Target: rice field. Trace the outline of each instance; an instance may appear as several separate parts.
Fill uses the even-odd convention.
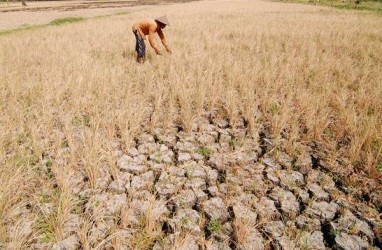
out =
[[[346,171],[357,171],[377,180],[382,176],[382,19],[374,13],[341,10],[323,7],[264,1],[237,0],[233,1],[217,0],[157,6],[125,14],[87,20],[60,26],[50,26],[0,36],[0,184],[0,240],[7,249],[25,249],[42,242],[50,243],[62,240],[64,222],[73,211],[82,216],[70,177],[77,172],[85,173],[91,182],[102,174],[101,167],[116,174],[115,142],[124,153],[141,133],[152,133],[159,128],[167,132],[180,127],[185,131],[191,131],[193,121],[207,112],[214,110],[233,125],[245,120],[247,134],[256,137],[262,131],[267,131],[274,141],[284,143],[290,156],[301,154],[299,145],[318,144],[325,154],[327,162]],[[141,65],[135,62],[135,39],[130,27],[138,18],[166,15],[172,24],[163,30],[173,54],[157,56],[147,43],[147,60]],[[45,218],[44,204],[50,204],[56,212]],[[82,249],[93,248],[83,240]],[[156,36],[156,42],[162,51],[166,51]],[[25,212],[32,205],[33,211]]]

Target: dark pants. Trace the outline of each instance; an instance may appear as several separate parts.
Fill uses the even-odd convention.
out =
[[[144,58],[145,56],[145,43],[140,34],[138,31],[134,31],[134,34],[136,38],[136,45],[135,49],[138,55],[138,59]]]

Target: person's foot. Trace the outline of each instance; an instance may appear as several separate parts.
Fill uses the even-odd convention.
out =
[[[144,61],[143,57],[139,58],[137,58],[137,62],[142,64]]]

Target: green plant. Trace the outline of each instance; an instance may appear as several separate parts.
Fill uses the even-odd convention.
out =
[[[372,148],[377,151],[379,151],[381,148],[381,141],[379,140],[373,140],[371,143]]]
[[[31,156],[21,157],[21,156],[16,159],[16,165],[19,166],[27,165],[34,166],[39,162],[39,160],[38,156],[34,155],[29,155]]]
[[[37,164],[39,161],[39,160],[38,156],[34,155],[30,156],[28,159],[28,163],[33,166]]]
[[[41,242],[44,243],[48,243],[54,241],[54,237],[55,238],[53,233],[51,232],[46,232],[41,235],[43,235],[41,239]]]
[[[206,147],[202,147],[198,149],[197,152],[197,153],[206,157],[207,157],[212,155],[214,151],[211,149]]]
[[[31,133],[29,132],[23,132],[25,133],[21,133],[17,136],[17,140],[18,144],[21,144],[19,145],[26,143],[29,139],[30,141]]]
[[[297,144],[294,148],[296,154],[299,155],[302,153],[302,150],[300,146],[298,145]]]
[[[69,143],[68,140],[64,139],[66,140],[62,141],[61,146],[63,148],[68,148],[69,147]]]
[[[333,230],[332,233],[333,237],[335,238],[341,234],[341,232],[337,230]]]
[[[158,144],[163,144],[163,141],[159,135],[155,134],[154,137],[155,142],[160,143]]]
[[[159,151],[158,153],[156,153],[154,157],[154,161],[157,163],[159,163],[162,155]]]
[[[189,221],[190,220],[186,217],[183,217],[181,220],[181,224],[183,225],[187,225]]]
[[[382,163],[378,163],[376,166],[376,170],[379,172],[382,172]]]
[[[144,214],[141,214],[138,220],[138,223],[136,227],[137,229],[130,241],[130,242],[134,249],[152,249],[156,240],[161,240],[162,236],[162,232],[158,228],[156,224],[154,224],[152,220]]]
[[[328,137],[333,137],[334,136],[334,132],[329,128],[325,128],[323,132],[324,135]]]
[[[233,149],[235,149],[236,148],[237,140],[233,138],[230,140],[229,141],[229,146]]]
[[[50,179],[54,179],[55,176],[53,172],[49,171],[47,174],[47,177]]]
[[[70,23],[77,22],[84,20],[84,18],[80,17],[70,17],[68,18],[56,19],[50,22],[49,24],[54,25],[61,25]]]
[[[45,164],[45,165],[47,168],[51,168],[53,165],[52,161],[50,160],[48,160]]]
[[[221,228],[221,224],[220,224],[219,220],[215,219],[213,220],[211,220],[208,226],[208,230],[213,233],[217,233],[219,232]]]
[[[271,105],[270,110],[270,111],[272,115],[273,116],[277,114],[278,114],[279,110],[279,109],[278,105],[274,103],[274,104]]]
[[[98,200],[97,200],[94,205],[96,207],[100,206],[101,204],[102,203]]]
[[[52,226],[49,222],[49,218],[47,217],[43,217],[45,218],[38,219],[35,223],[35,225],[34,225],[38,232],[41,236],[41,241],[44,243],[52,242],[55,239],[54,230]]]
[[[368,107],[367,111],[367,115],[370,116],[374,115],[375,113],[375,109],[372,107]]]
[[[90,127],[91,126],[90,121],[90,116],[85,114],[79,116],[75,116],[72,122],[73,125],[77,126],[81,126],[81,125],[86,127]]]
[[[182,198],[179,202],[179,207],[184,208],[185,204],[186,204],[184,200]]]

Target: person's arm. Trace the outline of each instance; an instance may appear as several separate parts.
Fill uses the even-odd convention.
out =
[[[158,48],[157,47],[154,40],[154,33],[151,29],[149,32],[149,42],[151,46],[155,51],[157,55],[162,55]]]
[[[146,40],[146,37],[141,29],[142,28],[139,28],[137,29],[140,34],[142,39],[145,40]]]
[[[141,26],[140,23],[135,23],[132,28],[134,32],[135,31],[139,31],[138,32],[144,41],[145,39],[146,41],[146,38],[140,26]]]
[[[172,52],[167,43],[164,35],[162,30],[158,30],[158,32],[157,32],[161,40],[161,41],[165,48],[166,48],[167,52],[172,53]]]

